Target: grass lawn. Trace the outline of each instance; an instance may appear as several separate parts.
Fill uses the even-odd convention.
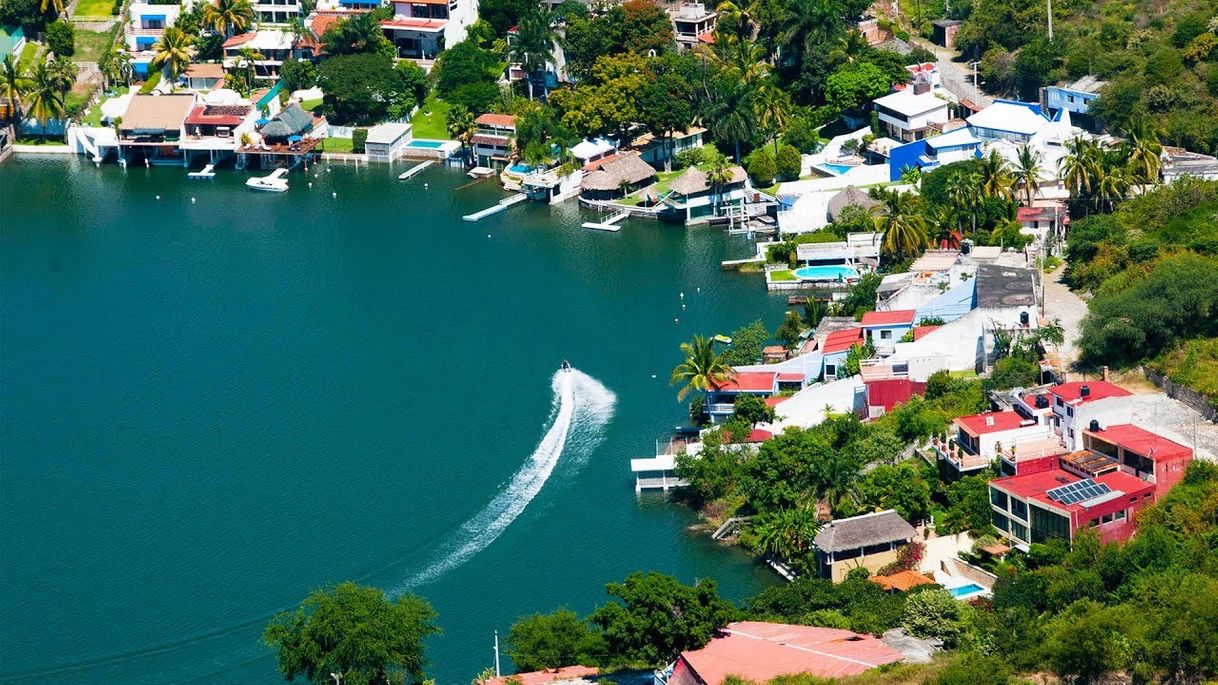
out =
[[[25,72],[31,69],[37,58],[40,49],[40,45],[31,41],[27,41],[18,60],[18,64],[21,71]]]
[[[75,53],[72,60],[79,62],[89,61],[94,62],[98,61],[104,52],[113,44],[114,36],[114,31],[100,32],[76,29],[75,36]]]
[[[35,145],[58,146],[65,146],[66,142],[62,138],[53,135],[48,138],[44,138],[36,136],[17,139],[16,143],[22,145]]]
[[[949,372],[950,377],[961,379],[970,379],[979,377],[975,370],[961,370],[959,371],[953,371]]]
[[[322,152],[347,153],[353,152],[353,139],[349,138],[335,138],[332,137],[323,139]]]
[[[319,98],[317,99],[305,100],[300,103],[301,108],[306,111],[313,111],[323,103],[323,99]]]
[[[112,16],[112,11],[114,4],[111,0],[79,0],[73,18],[83,18],[88,17],[107,18]]]
[[[774,282],[794,281],[798,280],[791,269],[782,269],[780,270],[776,270],[769,272],[770,280]]]
[[[1182,342],[1174,349],[1163,353],[1149,364],[1151,368],[1167,376],[1170,380],[1193,389],[1204,395],[1211,404],[1218,406],[1218,338],[1202,338]]]
[[[440,100],[432,92],[416,113],[412,120],[413,136],[417,139],[438,139],[443,140],[448,139],[446,116],[451,106],[447,103]]]

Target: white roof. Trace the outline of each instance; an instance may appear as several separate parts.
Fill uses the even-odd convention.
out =
[[[108,120],[112,120],[125,114],[133,96],[133,93],[127,93],[104,101],[101,105],[101,110],[103,117]]]
[[[370,128],[368,132],[367,142],[375,144],[391,144],[395,142],[403,136],[411,134],[412,126],[408,123],[385,123]]]
[[[251,40],[241,45],[240,47],[248,47],[257,50],[291,50],[293,43],[293,37],[291,33],[287,31],[271,30],[259,30]]]
[[[1031,135],[1037,133],[1050,122],[1046,119],[1032,110],[1029,105],[1004,101],[996,101],[991,105],[967,118],[968,125],[978,128],[991,129],[1007,132]]]
[[[640,458],[631,460],[631,468],[632,472],[656,471],[667,471],[675,469],[675,455],[669,454],[659,455],[653,458]]]
[[[208,91],[201,96],[205,103],[211,105],[228,105],[241,103],[246,100],[238,93],[234,90],[223,88]]]
[[[966,127],[962,127],[937,136],[933,136],[925,139],[926,144],[937,150],[943,148],[981,143],[972,133],[970,129]]]
[[[875,99],[874,103],[897,112],[905,116],[913,116],[947,107],[948,103],[931,92],[914,95],[912,87]]]
[[[604,138],[597,138],[596,140],[590,141],[586,139],[577,144],[571,148],[572,155],[578,159],[585,160],[614,150],[616,147],[612,142]]]

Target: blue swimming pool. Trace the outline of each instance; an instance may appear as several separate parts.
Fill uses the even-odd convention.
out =
[[[971,583],[961,586],[948,589],[953,597],[960,598],[973,595],[984,591],[984,588],[975,583]]]
[[[512,173],[519,174],[527,174],[533,171],[531,166],[517,162],[512,164],[507,170]]]
[[[831,265],[827,266],[807,266],[794,270],[793,274],[801,280],[812,281],[839,281],[854,280],[859,278],[859,273],[855,268],[848,266]]]
[[[421,140],[416,139],[411,141],[408,145],[409,147],[433,149],[441,148],[444,144],[443,141]]]
[[[817,166],[821,169],[836,176],[842,175],[856,167],[850,165],[831,163],[824,163]]]

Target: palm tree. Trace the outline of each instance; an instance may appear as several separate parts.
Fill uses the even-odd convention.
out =
[[[249,0],[215,0],[214,4],[210,3],[205,6],[203,18],[204,23],[223,35],[226,39],[234,33],[244,31],[253,23],[255,16],[253,7]]]
[[[118,76],[126,86],[130,86],[130,82],[133,76],[133,60],[132,55],[125,50],[120,48],[115,50],[115,63]]]
[[[171,83],[187,68],[191,60],[191,47],[194,41],[191,36],[175,26],[165,28],[162,38],[153,45],[154,54],[151,64],[154,68],[164,68],[168,71]]]
[[[917,210],[917,200],[915,195],[891,191],[881,191],[882,203],[872,207],[870,211],[876,231],[883,234],[883,249],[889,254],[902,258],[915,256],[931,244],[925,220]]]
[[[521,18],[516,36],[509,49],[509,58],[520,64],[525,72],[529,98],[533,100],[533,76],[540,71],[543,75],[543,95],[545,87],[544,73],[548,64],[554,60],[554,46],[557,35],[554,25],[552,12],[548,9],[538,7]]]
[[[1095,181],[1095,199],[1098,210],[1102,203],[1107,203],[1109,213],[1113,210],[1115,201],[1124,197],[1131,184],[1129,175],[1125,168],[1120,166],[1101,164],[1097,170]]]
[[[691,342],[681,344],[680,348],[686,360],[674,368],[670,377],[670,385],[684,383],[677,395],[677,400],[681,401],[692,391],[706,392],[729,379],[735,373],[723,359],[721,354],[715,351],[712,340],[697,334]]]
[[[1074,197],[1082,197],[1091,193],[1095,172],[1098,166],[1098,159],[1100,151],[1097,145],[1088,139],[1079,136],[1064,142],[1067,153],[1059,162],[1059,173],[1063,182]]]
[[[454,104],[446,114],[446,122],[447,132],[449,136],[461,142],[464,151],[468,145],[476,131],[475,117],[467,107],[461,104]]]
[[[1042,155],[1039,151],[1032,148],[1025,143],[1019,150],[1013,174],[1015,180],[1025,191],[1027,207],[1032,205],[1035,189],[1038,185],[1041,168]]]
[[[1129,140],[1126,146],[1126,151],[1131,180],[1140,184],[1152,184],[1157,182],[1161,165],[1162,146],[1159,142],[1159,135],[1146,118],[1137,118],[1131,122],[1125,133]]]
[[[721,42],[730,42],[734,40],[751,40],[755,38],[757,28],[747,8],[743,7],[732,0],[725,0],[716,7],[716,11],[719,15],[714,27],[716,46]]]
[[[13,54],[7,54],[0,65],[0,98],[8,103],[8,117],[10,121],[20,121],[22,103],[23,98],[30,89],[31,85],[30,80],[20,72],[19,67],[13,58]]]
[[[48,123],[53,119],[61,119],[64,115],[64,104],[59,88],[60,84],[46,62],[39,62],[31,72],[28,96],[29,112],[38,122],[45,138]]]
[[[40,12],[45,15],[53,17],[58,17],[64,13],[65,7],[63,0],[42,0],[40,6]],[[51,11],[49,11],[53,9],[53,15]]]
[[[75,63],[68,56],[58,55],[50,62],[48,67],[51,77],[56,86],[61,98],[61,102],[66,103],[66,95],[75,84],[79,71]]]
[[[957,210],[966,210],[972,215],[972,232],[976,233],[976,220],[977,210],[982,198],[980,190],[980,177],[976,173],[967,175],[957,174],[948,178],[945,189],[949,198]]]
[[[716,154],[709,164],[706,172],[707,182],[715,189],[714,196],[714,209],[716,214],[721,196],[721,190],[723,185],[731,181],[733,177],[732,168],[726,157],[721,154]]]
[[[763,85],[758,91],[755,100],[756,115],[757,121],[763,131],[767,132],[772,137],[776,159],[779,145],[779,135],[789,121],[792,110],[792,104],[788,94],[771,81]]]
[[[785,52],[784,59],[790,63],[799,64],[806,45],[815,42],[823,42],[831,36],[836,35],[845,22],[840,10],[840,3],[836,0],[793,0],[787,5],[784,25],[777,35],[778,47]]]
[[[833,49],[829,55],[830,59],[837,62],[851,63],[862,57],[868,53],[870,46],[866,38],[858,30],[850,30],[837,38]]]
[[[733,144],[735,149],[734,159],[738,162],[741,158],[741,144],[752,138],[756,121],[753,103],[757,92],[742,80],[729,80],[711,93],[709,119],[709,130],[719,140]]]
[[[241,74],[244,88],[246,93],[252,91],[257,75],[257,62],[264,59],[264,55],[252,48],[248,47],[243,47],[238,50],[238,64],[242,70]]]
[[[814,508],[810,506],[802,506],[790,509],[783,509],[762,515],[752,524],[756,537],[755,545],[758,551],[790,561],[795,561],[807,556],[812,550],[813,542],[821,527]]]
[[[1004,159],[998,154],[996,150],[992,150],[989,156],[984,157],[980,166],[981,186],[982,194],[987,197],[994,197],[1009,200],[1013,197],[1014,180]]]
[[[760,87],[761,83],[769,73],[769,64],[765,61],[766,55],[765,50],[758,42],[746,39],[725,41],[723,44],[715,43],[711,53],[718,65],[728,74],[748,84]]]

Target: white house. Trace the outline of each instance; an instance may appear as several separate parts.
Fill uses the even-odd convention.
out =
[[[889,137],[902,141],[914,141],[924,138],[934,125],[941,128],[949,119],[948,101],[933,93],[929,84],[925,82],[917,82],[913,86],[874,100],[874,108]]]
[[[478,0],[396,0],[393,4],[394,18],[380,22],[385,34],[397,47],[398,56],[404,58],[430,60],[447,46],[454,45],[465,38],[469,26],[478,19]]]
[[[510,157],[516,130],[516,121],[513,115],[486,113],[475,118],[476,131],[471,141],[477,165],[491,167],[496,163],[504,164]]]
[[[303,17],[302,6],[299,0],[258,0],[252,7],[262,24],[287,24],[291,19]]]
[[[132,70],[137,79],[146,78],[153,55],[153,47],[163,35],[165,28],[174,24],[183,9],[180,5],[157,5],[140,2],[130,4],[128,11],[129,18],[125,30],[125,42],[128,50],[133,53]]]
[[[315,55],[312,36],[303,37],[298,42],[290,31],[278,29],[261,29],[229,37],[222,45],[224,70],[231,70],[242,65],[241,51],[246,48],[255,52],[260,57],[253,61],[257,79],[277,80],[283,62],[292,57],[308,59]]]
[[[686,3],[668,10],[670,16],[673,22],[675,36],[679,47],[688,50],[700,44],[708,44],[713,43],[713,30],[719,14],[714,11],[708,11],[704,3]]]
[[[392,122],[378,125],[369,129],[365,145],[365,153],[370,161],[390,162],[397,158],[412,139],[412,124]]]
[[[1062,383],[1043,391],[1030,393],[1020,398],[1017,408],[1037,417],[1050,426],[1070,450],[1081,449],[1083,431],[1087,429],[1092,419],[1109,418],[1103,412],[1106,403],[1114,398],[1128,398],[1133,394],[1106,380]]]

